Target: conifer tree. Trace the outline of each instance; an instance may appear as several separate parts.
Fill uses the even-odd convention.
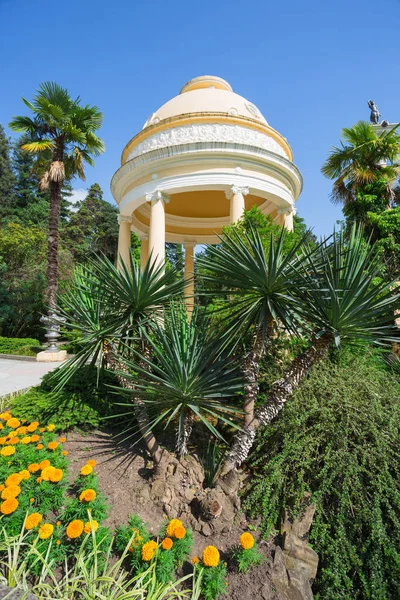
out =
[[[10,142],[5,133],[3,126],[0,123],[0,219],[4,218],[9,212],[13,203],[14,195],[15,177],[12,168],[10,153]]]

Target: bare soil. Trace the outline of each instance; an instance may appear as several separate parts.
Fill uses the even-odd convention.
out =
[[[141,445],[136,443],[133,447],[129,442],[121,442],[108,433],[101,431],[94,431],[86,434],[74,431],[66,434],[67,440],[63,447],[69,452],[70,477],[73,482],[81,467],[90,459],[97,460],[96,472],[98,476],[99,486],[108,499],[110,514],[104,524],[112,529],[126,522],[131,514],[136,513],[148,524],[149,531],[156,535],[167,517],[159,506],[150,500],[148,483],[152,473],[151,466]],[[264,564],[244,574],[238,573],[234,565],[229,562],[227,597],[231,600],[273,600],[278,597],[274,594],[270,579],[274,544],[260,541],[260,548],[265,557]],[[228,551],[238,542],[240,534],[250,526],[256,524],[247,520],[244,514],[238,517],[237,521],[229,533],[206,536],[194,530],[194,544],[193,555],[200,555],[205,547],[212,544],[220,550],[222,559],[229,561]]]

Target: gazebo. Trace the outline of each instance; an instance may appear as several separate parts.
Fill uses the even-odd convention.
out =
[[[112,177],[111,190],[120,209],[118,255],[125,263],[129,258],[131,231],[135,231],[141,240],[141,265],[145,264],[150,252],[155,261],[160,262],[165,258],[165,242],[182,243],[185,249],[185,273],[193,273],[194,248],[196,244],[217,243],[222,227],[237,221],[245,210],[257,205],[264,214],[269,214],[275,222],[291,230],[293,226],[294,205],[302,189],[302,177],[292,158],[292,151],[285,137],[270,126],[255,105],[233,91],[228,82],[216,76],[202,76],[193,79],[184,85],[179,94],[170,100],[149,117],[142,130],[129,141],[122,153],[121,166]],[[192,288],[186,292],[192,294]]]

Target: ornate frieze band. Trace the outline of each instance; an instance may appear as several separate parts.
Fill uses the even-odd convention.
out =
[[[208,123],[210,124],[194,124],[177,127],[161,131],[149,137],[132,149],[128,156],[128,160],[157,149],[189,143],[208,142],[219,142],[244,144],[268,150],[286,158],[288,157],[280,144],[271,137],[259,131],[238,125]]]

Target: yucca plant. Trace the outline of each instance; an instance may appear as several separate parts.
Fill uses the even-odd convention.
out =
[[[215,336],[210,325],[210,320],[200,308],[195,308],[190,319],[184,304],[171,304],[164,323],[155,322],[151,330],[145,332],[150,353],[148,357],[142,356],[138,350],[132,349],[134,360],[125,360],[130,372],[123,376],[135,386],[136,391],[143,399],[152,418],[152,427],[163,422],[167,427],[172,423],[176,423],[176,453],[181,456],[188,453],[188,444],[194,419],[198,418],[214,436],[221,438],[221,435],[212,422],[218,419],[232,427],[238,428],[237,420],[240,410],[232,401],[235,395],[242,387],[242,380],[237,360],[224,351],[221,339]]]
[[[169,305],[171,298],[182,298],[184,283],[173,268],[165,269],[163,265],[155,265],[150,256],[143,272],[131,256],[129,266],[122,262],[119,270],[105,257],[93,259],[84,267],[78,269],[68,290],[63,296],[58,313],[66,319],[66,326],[81,332],[80,348],[75,357],[65,363],[57,372],[58,387],[62,387],[75,372],[88,362],[118,372],[118,379],[121,387],[129,390],[141,434],[156,464],[160,458],[160,449],[151,429],[146,408],[140,396],[136,392],[135,382],[124,375],[129,374],[126,363],[134,348],[144,360],[149,351],[149,331],[164,319],[164,308]]]
[[[263,405],[256,410],[252,422],[237,433],[222,470],[222,476],[226,475],[245,461],[253,444],[258,427],[266,425],[277,415],[298,385],[314,365],[326,356],[330,347],[334,345],[339,347],[342,340],[355,344],[360,341],[384,344],[389,344],[399,340],[399,333],[394,324],[393,311],[399,307],[399,288],[393,283],[377,283],[376,279],[380,271],[380,264],[373,247],[366,244],[361,229],[354,227],[347,242],[343,232],[334,235],[332,241],[320,245],[315,252],[303,256],[302,263],[296,269],[298,277],[296,288],[293,292],[296,301],[294,305],[299,318],[305,323],[312,332],[309,347],[301,354],[295,358],[283,375],[272,387]],[[237,289],[241,283],[238,279]]]
[[[227,313],[225,337],[232,345],[232,339],[242,340],[251,335],[250,347],[243,360],[243,371],[246,384],[244,402],[244,425],[248,426],[253,420],[255,403],[259,389],[259,362],[278,327],[292,334],[297,334],[301,324],[297,308],[298,301],[295,294],[300,279],[299,272],[303,269],[304,257],[312,251],[308,248],[309,232],[286,253],[284,246],[286,232],[283,228],[277,241],[271,234],[267,245],[263,242],[257,230],[252,227],[248,232],[242,233],[234,229],[223,236],[220,245],[207,247],[207,257],[199,258],[198,265],[205,271],[204,278],[209,284],[211,289],[209,293],[222,295],[228,298],[226,305]]]

